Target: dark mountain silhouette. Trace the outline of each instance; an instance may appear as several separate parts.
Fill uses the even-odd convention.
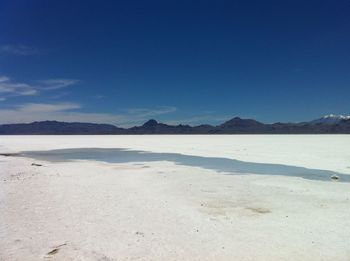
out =
[[[110,124],[79,123],[73,122],[73,123],[53,121],[42,121],[40,122],[35,122],[27,124],[10,124],[0,125],[0,134],[12,135],[15,134],[19,135],[34,134],[32,135],[41,134],[48,134],[46,135],[55,134],[116,134],[121,133],[122,129]]]
[[[125,133],[128,134],[187,134],[191,132],[193,127],[192,127],[188,125],[176,125],[176,126],[159,123],[156,120],[152,119],[145,123],[141,126],[138,126],[127,129],[125,129]]]
[[[242,133],[246,133],[250,134],[257,133],[262,133],[266,132],[268,128],[266,124],[261,123],[255,120],[249,119],[242,119],[238,117],[236,117],[232,119],[223,123],[215,128],[215,133],[223,133],[227,134]]]
[[[129,128],[119,128],[110,124],[81,123],[75,122],[71,123],[67,122],[49,121],[15,124],[8,124],[0,125],[0,134],[5,135],[60,135],[84,135],[107,134],[350,134],[350,119],[344,118],[332,122],[328,120],[314,120],[309,122],[295,123],[281,123],[265,124],[252,119],[243,119],[236,117],[217,126],[207,125],[205,124],[196,126],[184,125],[171,125],[160,123],[153,119],[146,122],[142,125]]]

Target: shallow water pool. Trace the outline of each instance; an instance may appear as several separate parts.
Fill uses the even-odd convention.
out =
[[[125,149],[119,148],[81,148],[77,149],[63,149],[44,151],[27,151],[20,153],[20,155],[40,160],[55,162],[60,162],[76,160],[93,160],[111,163],[146,162],[165,161],[174,162],[175,164],[195,167],[199,167],[216,171],[222,173],[234,175],[247,175],[251,174],[264,175],[273,175],[290,176],[313,180],[331,181],[331,176],[335,175],[339,177],[339,182],[350,182],[350,175],[348,175],[327,170],[315,169],[278,164],[258,163],[241,161],[233,159],[216,157],[205,157],[181,154],[173,153],[159,153]]]

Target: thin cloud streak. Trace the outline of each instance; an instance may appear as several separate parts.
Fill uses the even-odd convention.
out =
[[[53,120],[69,122],[81,122],[104,123],[109,123],[121,127],[128,127],[144,123],[150,117],[173,112],[177,108],[171,107],[162,107],[155,109],[131,109],[124,113],[117,114],[109,113],[95,113],[83,112],[78,111],[84,107],[77,103],[58,103],[54,104],[38,103],[26,103],[12,108],[0,109],[0,124],[21,123],[27,123],[35,121]]]
[[[164,106],[156,109],[152,109],[138,108],[128,109],[127,112],[132,115],[135,114],[140,116],[141,117],[147,117],[160,115],[174,112],[177,110],[176,107],[170,106]]]
[[[45,80],[41,80],[37,82],[42,86],[38,88],[40,88],[43,90],[55,90],[67,87],[79,83],[79,80],[73,79],[49,79]]]
[[[26,103],[28,104],[21,105],[17,107],[20,112],[36,113],[47,112],[45,113],[54,112],[65,111],[70,110],[79,109],[82,107],[78,104],[74,103],[68,103],[50,104],[46,104],[30,103]]]
[[[34,95],[38,93],[38,92],[35,87],[25,83],[20,83],[12,81],[9,77],[4,76],[0,76],[0,94],[5,95],[10,95],[23,96]]]
[[[13,80],[6,76],[0,76],[0,94],[4,96],[4,99],[11,96],[29,96],[36,95],[43,91],[49,91],[56,90],[70,86],[79,83],[79,80],[73,79],[50,79],[37,81],[37,84],[33,84],[17,82]]]
[[[52,99],[57,99],[55,100],[60,99],[69,95],[71,93],[69,92],[62,92],[57,94],[56,94],[50,97]]]
[[[1,45],[0,48],[0,54],[7,54],[19,56],[26,56],[37,55],[41,53],[39,50],[32,47],[21,44],[10,44],[6,45]]]

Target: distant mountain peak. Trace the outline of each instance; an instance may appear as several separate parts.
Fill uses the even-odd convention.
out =
[[[330,115],[326,115],[318,119],[314,120],[309,123],[314,124],[324,124],[328,125],[337,124],[344,120],[349,120],[350,118],[350,116],[338,115],[332,114],[328,114]]]
[[[332,114],[328,114],[330,115],[326,115],[321,118],[326,119],[335,119],[346,120],[350,119],[350,116],[338,115]]]
[[[239,117],[235,117],[227,121],[220,125],[220,126],[225,127],[238,126],[236,125],[245,126],[250,126],[261,125],[261,123],[255,120],[249,119],[243,119]]]
[[[228,120],[227,122],[240,122],[246,120],[239,117],[235,117],[233,118]]]
[[[151,127],[159,125],[158,124],[158,122],[156,120],[152,119],[149,120],[142,125],[145,127]]]

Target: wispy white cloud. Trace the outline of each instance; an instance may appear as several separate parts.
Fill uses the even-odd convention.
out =
[[[18,110],[22,112],[35,113],[40,113],[44,112],[46,113],[64,111],[72,110],[81,108],[82,107],[78,104],[74,103],[66,103],[50,104],[32,103],[29,103],[18,106],[17,105]]]
[[[92,97],[95,99],[103,99],[107,97],[103,95],[102,95],[96,95]]]
[[[0,76],[0,94],[5,95],[14,95],[23,96],[34,95],[38,93],[38,92],[35,87],[25,83],[21,83],[12,81],[9,77],[4,76]]]
[[[24,56],[37,55],[41,53],[38,49],[28,46],[21,44],[8,44],[6,45],[0,45],[0,54],[7,54],[19,56]]]
[[[147,117],[160,115],[169,113],[174,112],[177,110],[176,107],[168,106],[163,106],[155,109],[137,108],[129,109],[128,108],[127,113],[133,115],[137,115],[141,117]]]
[[[73,79],[49,79],[45,80],[42,80],[38,81],[40,88],[46,90],[54,90],[64,88],[79,83],[79,80]]]
[[[0,109],[0,121],[2,124],[7,123],[26,123],[36,121],[50,120],[54,120],[72,122],[85,122],[108,123],[117,122],[119,118],[118,115],[99,113],[86,113],[78,111],[81,107],[81,105],[76,103],[58,103],[54,104],[38,103],[28,103],[20,105],[13,107],[4,109]]]
[[[81,105],[76,103],[58,103],[54,104],[38,103],[27,103],[9,108],[0,109],[0,124],[13,123],[26,123],[35,121],[52,120],[71,122],[82,122],[105,123],[110,123],[118,126],[127,127],[142,124],[151,117],[154,117],[163,114],[167,114],[177,109],[173,107],[162,107],[155,109],[130,109],[123,113],[97,113],[83,112],[79,109],[83,109]]]
[[[54,99],[60,99],[69,95],[71,93],[69,92],[62,92],[58,93],[54,95],[53,95],[49,98]]]
[[[13,81],[13,80],[6,76],[0,76],[0,94],[5,98],[9,96],[27,96],[36,95],[43,91],[47,91],[60,89],[66,87],[76,84],[80,81],[79,80],[71,79],[50,79],[37,81],[36,84],[33,84]]]
[[[9,78],[5,76],[0,76],[0,83],[3,82],[9,81]]]

